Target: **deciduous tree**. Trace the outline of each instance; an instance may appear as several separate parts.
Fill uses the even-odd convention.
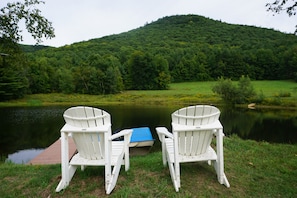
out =
[[[24,20],[25,24],[25,28],[39,44],[43,37],[48,38],[54,38],[54,29],[49,21],[41,15],[41,11],[35,7],[36,5],[45,3],[43,1],[37,0],[25,0],[22,2],[20,1],[9,3],[4,7],[0,8],[0,48],[1,56],[0,60],[3,60],[0,69],[0,100],[12,99],[22,97],[27,92],[28,84],[28,78],[26,74],[28,70],[28,63],[17,44],[18,42],[22,41],[22,30],[19,23]],[[5,58],[1,55],[5,53],[6,58],[6,62],[4,62]],[[46,87],[41,88],[46,90]]]

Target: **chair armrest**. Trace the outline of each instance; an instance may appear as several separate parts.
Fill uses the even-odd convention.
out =
[[[100,126],[96,127],[83,127],[85,128],[77,127],[73,126],[66,123],[62,128],[60,131],[62,132],[71,133],[77,133],[86,132],[91,133],[104,132],[108,132],[108,131],[111,126],[110,124]]]
[[[124,136],[124,138],[128,137],[130,136],[131,138],[132,132],[134,130],[130,129],[126,129],[122,130],[119,132],[115,134],[114,134],[108,138],[110,139],[108,140],[113,140],[120,137]],[[129,137],[129,141],[130,143],[130,139]]]
[[[184,125],[178,124],[173,122],[172,125],[173,131],[192,131],[205,130],[209,130],[216,129],[214,130],[220,129],[224,128],[223,127],[218,119],[217,121],[214,121],[216,122],[210,124],[193,126],[191,125]]]
[[[173,134],[169,132],[167,128],[165,127],[157,127],[156,130],[159,136],[159,138],[162,142],[162,140],[161,136],[165,136],[165,139],[167,137],[173,139]]]

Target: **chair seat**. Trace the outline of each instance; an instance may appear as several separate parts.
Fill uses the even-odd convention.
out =
[[[76,153],[72,158],[70,162],[70,165],[77,165],[94,166],[103,165],[107,162],[106,161],[105,159],[88,159],[80,156],[79,153]],[[123,151],[124,146],[124,142],[122,141],[112,141],[112,148],[111,165],[113,166],[117,164],[118,157]],[[124,161],[123,159],[121,164],[124,165]]]
[[[182,155],[178,155],[180,164],[181,163],[188,162],[207,161],[211,160],[215,160],[217,159],[217,155],[214,149],[210,146],[209,146],[206,151],[205,153],[199,155],[191,156]],[[165,140],[166,150],[170,159],[169,161],[174,162],[174,151],[173,140],[169,138],[166,138]]]

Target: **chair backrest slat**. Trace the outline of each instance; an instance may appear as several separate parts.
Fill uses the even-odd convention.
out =
[[[110,114],[103,110],[91,107],[80,106],[76,107],[73,107],[66,110],[63,116],[67,124],[77,127],[83,128],[96,127],[107,125],[111,125],[111,121]],[[101,132],[91,133],[83,131],[81,132],[72,134],[73,139],[76,145],[76,147],[80,156],[90,160],[97,159],[103,159],[105,154],[104,149],[105,142],[104,141],[105,135],[110,135],[112,134]]]
[[[205,105],[199,105],[193,106],[183,108],[176,111],[172,114],[172,122],[176,124],[188,126],[194,126],[209,125],[213,123],[219,119],[220,113],[219,109],[213,106]],[[211,142],[213,135],[213,130],[201,130],[197,126],[197,130],[189,131],[181,131],[177,132],[173,131],[174,133],[178,133],[176,137],[178,137],[178,149],[179,155],[192,156],[201,154],[205,153],[207,149]]]
[[[195,126],[210,124],[214,122],[218,119],[220,115],[220,111],[216,107],[207,105],[199,105],[195,106],[192,106],[183,108],[176,111],[172,114],[172,120],[173,122],[178,124],[190,126],[190,125]]]

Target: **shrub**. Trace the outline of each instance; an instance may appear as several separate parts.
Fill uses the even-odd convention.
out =
[[[213,92],[218,94],[223,100],[224,101],[229,104],[242,104],[248,102],[252,101],[251,100],[256,94],[252,85],[249,77],[242,76],[239,80],[237,86],[233,83],[231,79],[225,79],[222,77],[218,79],[218,83],[212,88]]]
[[[291,93],[290,92],[286,92],[280,91],[280,92],[275,94],[274,96],[277,97],[291,97]]]
[[[266,98],[262,90],[261,90],[259,94],[257,94],[254,98],[254,102],[259,103],[260,103],[260,104],[264,102]]]

